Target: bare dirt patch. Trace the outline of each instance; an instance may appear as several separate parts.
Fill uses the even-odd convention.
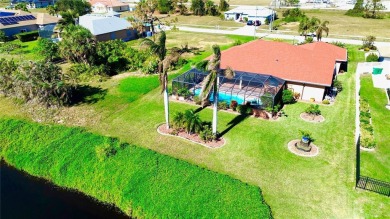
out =
[[[220,148],[225,145],[226,141],[224,140],[226,139],[220,138],[217,140],[209,142],[205,142],[196,134],[188,134],[188,133],[184,131],[176,132],[176,134],[172,128],[168,129],[167,128],[166,124],[162,124],[158,126],[157,131],[159,133],[163,135],[165,135],[182,138],[209,148]]]
[[[325,118],[321,115],[313,115],[306,113],[301,113],[300,116],[300,118],[308,122],[312,122],[317,123],[325,121]]]

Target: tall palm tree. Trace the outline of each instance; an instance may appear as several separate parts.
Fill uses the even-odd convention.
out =
[[[320,23],[321,23],[319,19],[315,17],[309,18],[305,16],[301,19],[299,26],[298,32],[302,34],[300,35],[304,35],[305,39],[306,40],[308,32],[312,32],[316,30],[316,26],[317,28]]]
[[[154,41],[148,38],[143,39],[141,43],[141,45],[145,45],[149,47],[154,54],[157,55],[159,61],[158,66],[158,71],[160,83],[161,86],[162,84],[162,92],[164,96],[165,117],[167,128],[169,128],[170,127],[169,122],[169,99],[167,86],[168,84],[168,76],[167,72],[170,65],[169,58],[166,57],[167,53],[166,44],[166,35],[164,31],[161,31],[160,35],[158,39],[158,42],[154,42]]]
[[[75,21],[79,16],[77,12],[73,10],[67,10],[69,11],[61,12],[60,14],[62,18],[59,20],[56,28],[61,32],[66,27],[72,24],[75,25]]]
[[[327,26],[329,23],[329,21],[325,21],[323,22],[319,25],[318,26],[316,30],[317,41],[321,41],[323,33],[324,32],[326,33],[326,37],[327,35],[328,37],[329,29]]]
[[[232,69],[228,67],[228,68],[224,70],[220,69],[221,55],[220,47],[217,45],[212,45],[214,55],[209,62],[205,62],[205,70],[209,71],[209,73],[203,81],[203,84],[201,89],[200,96],[202,100],[202,106],[205,106],[207,103],[211,94],[213,94],[213,112],[212,131],[215,136],[217,133],[217,122],[218,100],[218,96],[219,76],[223,76],[229,79],[233,78],[235,73]]]

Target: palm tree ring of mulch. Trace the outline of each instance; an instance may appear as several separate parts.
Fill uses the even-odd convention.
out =
[[[318,123],[325,121],[325,118],[321,115],[313,115],[306,113],[301,113],[300,116],[300,118],[304,120],[304,121]]]
[[[288,143],[288,147],[289,151],[299,156],[308,157],[314,157],[318,155],[319,153],[319,149],[315,144],[311,143],[310,142],[311,150],[308,152],[306,152],[302,150],[298,149],[296,145],[300,143],[301,140],[297,139],[299,140],[293,140]]]
[[[198,134],[189,134],[185,131],[176,132],[176,134],[171,134],[175,132],[173,128],[167,129],[167,127],[165,123],[164,124],[160,124],[157,128],[157,132],[162,135],[171,136],[181,138],[206,147],[214,149],[223,147],[226,143],[225,139],[221,137],[217,140],[206,142],[203,141]]]

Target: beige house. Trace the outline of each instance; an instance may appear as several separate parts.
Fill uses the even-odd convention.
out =
[[[221,63],[221,68],[231,67],[235,70],[261,74],[267,74],[284,79],[286,82],[286,88],[300,94],[300,99],[305,100],[314,100],[318,102],[322,101],[326,95],[331,91],[334,79],[340,71],[347,71],[347,50],[328,43],[318,42],[296,46],[286,43],[260,40],[256,40],[239,46],[236,46],[222,52]]]
[[[95,13],[99,13],[118,12],[129,11],[130,9],[129,4],[124,3],[117,0],[91,0],[88,2],[90,2],[92,10]]]

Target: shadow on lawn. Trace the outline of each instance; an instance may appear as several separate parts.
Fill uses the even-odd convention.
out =
[[[97,87],[93,87],[88,85],[80,85],[75,88],[72,93],[72,97],[69,105],[71,106],[83,104],[92,104],[104,99],[107,93],[107,91],[108,90]]]
[[[230,130],[243,121],[250,116],[247,114],[243,115],[238,115],[230,121],[227,125],[229,125],[226,129],[222,131],[219,135],[221,137],[230,131]]]

